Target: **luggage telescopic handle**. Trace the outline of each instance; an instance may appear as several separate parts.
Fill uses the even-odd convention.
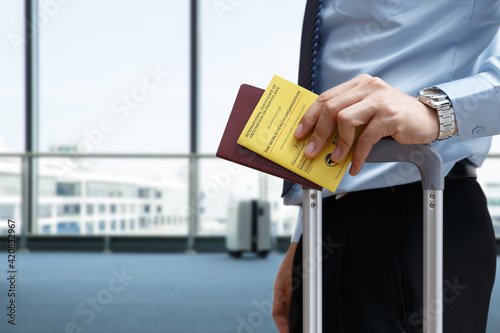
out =
[[[415,164],[421,175],[423,194],[423,302],[423,323],[424,333],[442,333],[443,325],[443,201],[444,179],[443,161],[439,153],[429,145],[402,145],[391,139],[381,139],[372,149],[366,161],[371,162],[409,162]]]
[[[423,274],[423,319],[424,333],[442,333],[443,301],[442,303],[443,290],[443,199],[444,179],[443,162],[441,157],[435,149],[428,145],[407,145],[399,144],[395,140],[384,138],[374,145],[368,157],[366,162],[410,162],[418,168],[421,176],[424,199]],[[317,333],[322,332],[322,254],[322,192],[304,187],[303,192],[303,220],[304,224],[303,245],[303,330],[306,333]]]
[[[366,161],[367,162],[409,162],[414,164],[419,170],[421,177],[423,190],[444,190],[443,161],[439,153],[434,148],[429,145],[406,145],[397,143],[394,139],[384,138],[374,145]]]

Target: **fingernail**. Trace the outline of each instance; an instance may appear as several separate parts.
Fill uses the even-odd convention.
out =
[[[331,156],[331,159],[336,162],[338,162],[338,160],[341,154],[341,149],[338,147],[336,147]]]
[[[299,123],[299,124],[294,132],[294,136],[300,136],[302,133],[303,128],[303,124],[301,123]]]
[[[315,146],[314,142],[310,141],[307,145],[304,152],[307,155],[311,155],[314,151]]]
[[[349,171],[349,173],[353,176],[355,176],[357,173],[358,172],[357,167],[356,167],[353,165],[351,165],[351,167]]]

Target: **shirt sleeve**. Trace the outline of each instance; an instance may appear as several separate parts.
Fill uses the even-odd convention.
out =
[[[458,131],[458,136],[461,141],[476,138],[495,135],[500,133],[500,104],[499,100],[500,88],[500,56],[495,56],[486,60],[480,67],[477,75],[472,76],[442,84],[435,86],[447,94],[452,104],[455,114]]]
[[[291,240],[292,243],[298,243],[303,232],[303,210],[301,206],[299,212],[294,232],[293,233]]]

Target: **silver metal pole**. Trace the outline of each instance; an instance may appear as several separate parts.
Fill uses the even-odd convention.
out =
[[[198,152],[198,77],[198,0],[191,0],[190,3],[190,153],[195,154]],[[199,222],[198,184],[198,166],[199,160],[195,157],[191,157],[189,163],[189,222],[187,248],[187,253],[195,253],[195,237],[197,234]]]
[[[195,237],[197,233],[199,221],[199,213],[198,190],[198,159],[193,157],[189,161],[189,195],[188,199],[189,203],[188,215],[189,221],[188,227],[187,248],[187,253],[195,253]]]
[[[318,333],[322,332],[322,191],[314,190],[307,188],[303,188],[303,272],[303,333]]]
[[[25,151],[28,153],[38,152],[39,134],[39,68],[38,61],[39,57],[38,42],[39,27],[36,24],[38,16],[38,0],[25,0],[24,22],[25,24],[25,35],[27,42],[25,46]],[[23,229],[25,237],[37,229],[38,210],[38,159],[30,158],[26,158],[26,167],[23,171],[27,173],[27,182],[25,185],[25,196],[21,199],[27,202],[28,210],[23,217],[23,223],[28,227]],[[27,246],[26,237],[22,242],[23,249]]]
[[[443,327],[443,234],[443,190],[424,190],[424,235],[423,240],[424,244],[423,271],[424,276],[423,297],[424,333],[442,333]]]

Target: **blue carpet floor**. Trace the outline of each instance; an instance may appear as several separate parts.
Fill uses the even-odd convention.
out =
[[[264,260],[248,256],[236,261],[224,254],[201,254],[197,255],[169,254],[92,254],[70,253],[27,253],[18,255],[18,274],[16,284],[16,327],[8,325],[6,314],[8,282],[5,277],[0,280],[0,332],[39,333],[115,333],[169,333],[173,332],[206,333],[230,333],[277,332],[271,317],[272,284],[283,255],[271,255]],[[500,279],[497,273],[497,281],[491,308],[488,333],[500,333]]]

